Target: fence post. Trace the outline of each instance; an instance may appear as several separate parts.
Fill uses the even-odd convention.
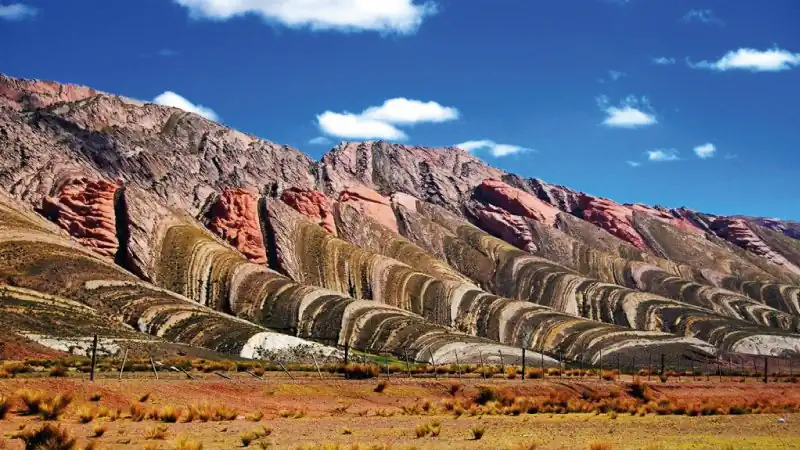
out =
[[[636,360],[635,355],[632,355],[631,372],[632,379],[636,376],[638,375],[636,371],[636,363],[635,365]]]
[[[693,381],[696,381],[696,373],[694,367],[693,360],[690,360],[691,370],[692,375],[693,379]]]
[[[794,379],[793,372],[793,360],[791,359],[789,359],[789,372],[790,380],[788,381],[792,382],[793,377]]]
[[[151,366],[153,370],[156,380],[160,379],[159,378],[156,367],[153,360],[152,356],[149,355],[149,359],[151,363]]]
[[[647,376],[647,380],[649,381],[651,380],[652,366],[652,354],[648,353],[648,357]]]
[[[717,363],[719,375],[719,381],[722,382],[723,380],[723,375],[721,365],[722,364],[718,361]]]
[[[122,363],[120,369],[119,375],[119,379],[121,380],[128,353],[128,349],[126,347],[124,354]]]
[[[408,356],[408,351],[406,348],[404,352],[405,356],[405,361],[407,373],[409,378],[413,378],[412,377]]]
[[[388,358],[388,351],[384,351],[385,363],[386,374],[387,378],[390,377],[390,372]]]
[[[599,366],[598,379],[602,379],[603,367],[603,360],[602,347],[600,350],[600,355],[599,353],[600,359]]]
[[[764,383],[768,383],[768,358],[766,355],[764,358]]]
[[[499,355],[500,359],[501,371],[503,377],[505,377],[505,370],[502,352],[501,350],[498,350]]]
[[[457,372],[459,379],[463,378],[462,377],[462,374],[460,365],[460,361],[458,356],[458,352],[454,350],[455,358],[456,358]]]
[[[349,345],[346,343],[344,347],[344,364],[346,367],[349,363]]]
[[[319,377],[322,381],[323,378],[320,368],[314,355],[312,350],[311,354],[312,358],[312,359],[316,368],[318,372]]]
[[[544,379],[546,375],[544,369],[544,361],[543,344],[540,348],[540,368],[542,372],[542,379]]]
[[[620,376],[621,376],[621,365],[620,358],[620,354],[618,351],[617,356],[617,375]]]
[[[662,352],[661,357],[661,367],[660,374],[663,375],[665,374],[665,356]]]
[[[521,378],[523,382],[525,380],[526,372],[526,351],[525,347],[522,347],[522,374]]]
[[[705,364],[706,382],[710,381],[710,373],[709,368],[708,361],[706,358]]]
[[[481,365],[481,370],[483,378],[486,379],[486,373],[484,364],[484,360],[482,355],[482,351],[480,350],[479,349],[479,354]]]
[[[96,357],[98,340],[98,336],[96,333],[93,338],[91,361],[90,381],[94,381],[95,379]]]

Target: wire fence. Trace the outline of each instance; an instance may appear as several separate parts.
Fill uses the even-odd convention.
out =
[[[33,360],[25,364],[0,361],[0,378],[31,370],[31,366],[45,367],[49,376],[64,376],[69,370],[86,373],[91,381],[101,372],[107,378],[115,376],[120,379],[135,373],[157,379],[166,372],[180,374],[187,379],[195,379],[199,373],[213,374],[224,379],[232,379],[232,374],[238,373],[261,380],[268,371],[290,379],[300,376],[317,376],[321,379],[359,379],[383,377],[408,378],[510,380],[578,379],[611,381],[629,379],[687,382],[729,382],[798,383],[796,361],[791,358],[722,353],[715,358],[657,353],[642,357],[619,352],[606,354],[600,352],[597,358],[565,358],[562,352],[535,352],[522,347],[517,355],[504,354],[500,349],[496,354],[479,352],[478,360],[455,350],[448,354],[445,362],[437,362],[432,351],[428,350],[426,359],[418,359],[423,352],[405,350],[402,354],[381,350],[371,353],[354,350],[347,346],[329,346],[338,349],[333,353],[310,350],[266,353],[261,360],[219,360],[161,355],[146,352],[147,356],[130,357],[127,348],[114,355],[98,355],[98,336],[94,336],[91,347],[84,350],[86,354],[79,354],[58,360],[49,359]],[[5,355],[0,342],[0,356]]]

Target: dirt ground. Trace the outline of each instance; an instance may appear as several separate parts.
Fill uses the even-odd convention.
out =
[[[180,437],[202,442],[205,449],[243,448],[241,436],[255,429],[269,428],[272,433],[249,444],[251,448],[292,448],[328,444],[319,448],[383,445],[377,448],[552,449],[589,449],[591,444],[607,444],[609,449],[783,449],[800,448],[800,414],[758,414],[690,417],[685,415],[541,414],[462,416],[457,418],[443,410],[433,415],[403,412],[403,407],[415,404],[473,398],[483,380],[391,380],[382,392],[374,392],[379,380],[349,381],[307,377],[291,380],[271,376],[262,381],[236,374],[229,380],[207,375],[195,380],[180,379],[177,375],[159,381],[142,377],[119,380],[101,379],[92,383],[84,378],[20,378],[0,380],[0,394],[14,399],[14,405],[5,420],[0,420],[0,449],[23,449],[22,442],[9,437],[23,426],[34,428],[41,425],[38,417],[21,415],[17,393],[25,388],[54,393],[71,392],[74,400],[58,423],[79,439],[81,446],[96,440],[97,447],[110,449],[137,448],[174,449]],[[777,384],[698,382],[653,384],[659,395],[675,399],[742,398],[756,397],[800,400],[800,389],[789,383]],[[156,418],[135,422],[127,416],[131,404],[140,404],[150,410],[171,406],[183,411],[193,405],[224,405],[237,411],[236,420],[226,421],[160,423]],[[624,385],[591,381],[499,380],[491,384],[521,396],[538,396],[584,389],[600,392]],[[78,418],[81,410],[99,408],[123,411],[120,419],[96,418],[87,424],[80,424]],[[441,432],[438,437],[416,437],[416,427],[438,421]],[[146,439],[158,425],[166,428],[164,439]],[[101,438],[89,438],[96,426],[108,427]],[[481,428],[486,432],[480,440],[473,439],[471,430]],[[456,382],[462,389],[453,396],[451,390]],[[253,421],[257,412],[265,414],[258,422]],[[99,401],[90,401],[91,394],[99,394]],[[146,402],[138,402],[148,393]]]

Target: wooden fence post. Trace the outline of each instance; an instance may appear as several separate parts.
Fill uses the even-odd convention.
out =
[[[119,376],[119,380],[121,380],[128,353],[128,349],[126,347],[124,354],[122,363],[120,369]]]
[[[764,383],[768,383],[768,358],[766,355],[764,358]]]
[[[462,377],[462,374],[460,365],[460,361],[458,356],[458,352],[454,350],[455,357],[456,359],[457,371],[459,379],[463,378]]]
[[[437,369],[435,360],[434,360],[432,352],[429,347],[429,353],[432,365],[433,365],[433,371],[435,380],[436,379],[438,379]]]
[[[319,366],[315,357],[312,350],[311,354],[312,358],[312,360],[318,372],[319,377],[322,381],[323,377],[321,373],[320,366]]]
[[[98,336],[96,333],[93,338],[92,351],[91,358],[90,381],[94,381],[95,379],[96,357],[98,341]]]
[[[505,376],[505,370],[502,352],[501,350],[498,350],[499,354],[501,369],[501,373],[504,378]]]
[[[482,352],[483,351],[479,350],[479,354],[481,365],[481,370],[483,378],[486,379],[486,373],[483,356],[482,357]]]
[[[159,378],[152,356],[149,355],[149,359],[151,363],[151,367],[152,367],[156,380],[160,379]]]
[[[526,372],[526,352],[525,347],[522,347],[522,374],[521,378],[523,382],[525,380]]]
[[[405,361],[407,373],[409,378],[413,378],[412,377],[408,356],[408,351],[406,348],[404,352],[405,357]]]

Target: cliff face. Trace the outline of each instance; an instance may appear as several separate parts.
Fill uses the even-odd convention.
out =
[[[23,258],[3,260],[8,285],[83,303],[95,312],[131,323],[135,314],[148,316],[137,329],[174,341],[242,355],[254,355],[253,345],[272,332],[369,351],[380,349],[443,357],[454,347],[472,351],[498,346],[511,355],[519,346],[576,356],[581,347],[591,359],[600,351],[639,358],[651,351],[698,355],[721,349],[762,354],[791,353],[800,347],[800,228],[793,223],[763,219],[718,217],[689,210],[624,204],[495,169],[463,150],[399,145],[382,142],[342,143],[316,162],[296,150],[247,135],[182,110],[142,103],[78,86],[0,77],[0,190],[9,193],[0,214],[0,256],[23,254]],[[67,264],[87,271],[77,284],[65,279],[55,285],[39,275]]]

